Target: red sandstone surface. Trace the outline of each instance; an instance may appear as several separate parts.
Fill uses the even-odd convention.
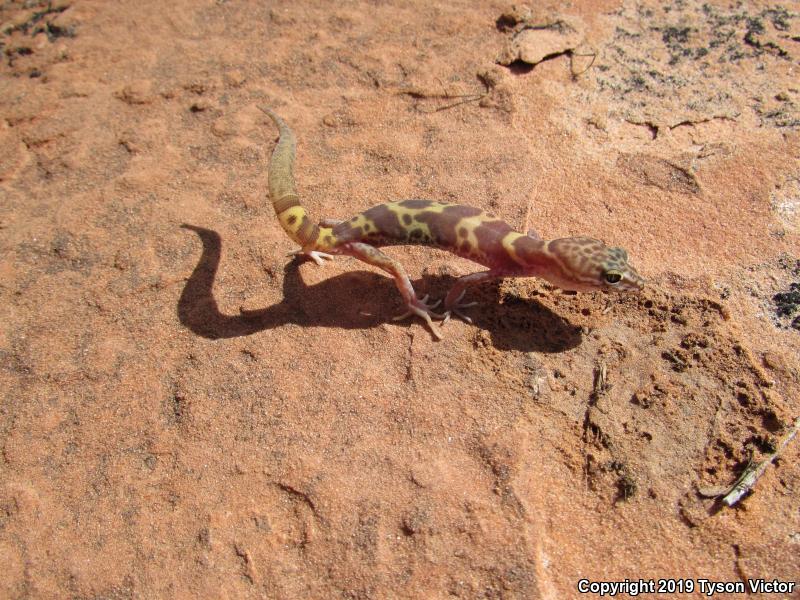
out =
[[[589,1],[512,6],[502,2],[297,2],[57,0],[0,3],[0,555],[1,598],[576,598],[578,580],[797,578],[800,568],[800,444],[796,439],[739,504],[729,508],[699,490],[731,484],[750,461],[766,458],[800,413],[800,337],[794,291],[800,278],[800,12],[797,2]],[[290,123],[299,141],[296,175],[303,202],[316,218],[346,218],[381,201],[420,197],[479,206],[546,238],[586,234],[626,248],[649,285],[641,295],[564,294],[534,279],[509,280],[471,290],[473,325],[450,321],[438,343],[419,320],[394,323],[400,299],[390,278],[346,257],[319,267],[285,257],[294,247],[277,223],[267,195],[266,165],[277,135],[258,105],[270,105]],[[388,250],[406,266],[419,292],[442,297],[455,277],[481,268],[441,251],[411,247]]]

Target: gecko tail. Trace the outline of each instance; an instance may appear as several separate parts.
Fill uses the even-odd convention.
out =
[[[319,227],[310,218],[306,210],[301,204],[295,186],[293,171],[296,147],[296,141],[293,133],[284,120],[267,107],[259,106],[260,110],[269,116],[278,128],[280,137],[273,151],[269,165],[268,182],[270,197],[275,211],[281,225],[291,239],[304,248],[314,245],[319,236]]]

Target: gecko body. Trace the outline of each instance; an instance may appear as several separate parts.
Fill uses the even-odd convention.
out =
[[[631,291],[643,289],[644,280],[628,262],[627,252],[622,248],[606,246],[602,241],[587,237],[572,237],[545,241],[532,232],[520,234],[504,221],[480,209],[458,204],[416,199],[379,204],[345,221],[325,220],[316,224],[299,201],[293,175],[296,142],[292,132],[284,121],[271,110],[260,107],[279,128],[280,137],[271,157],[268,176],[270,195],[274,209],[284,230],[301,248],[297,253],[306,255],[319,263],[333,255],[353,256],[392,275],[408,310],[397,319],[416,314],[426,321],[437,338],[442,334],[433,326],[432,318],[449,319],[451,313],[471,322],[461,309],[473,305],[460,303],[468,286],[502,277],[537,276],[565,290],[582,291],[604,290]],[[428,305],[428,297],[418,298],[402,265],[379,250],[382,246],[411,244],[430,246],[446,250],[486,267],[487,271],[468,274],[458,279],[445,298],[443,314],[432,312],[438,303]]]

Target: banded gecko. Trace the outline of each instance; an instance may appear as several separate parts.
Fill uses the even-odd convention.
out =
[[[345,221],[324,220],[315,225],[301,204],[295,186],[293,171],[296,144],[295,137],[285,121],[268,108],[259,107],[277,126],[280,136],[271,156],[268,179],[270,197],[281,226],[300,249],[292,253],[306,256],[319,264],[335,255],[348,255],[381,269],[393,277],[407,309],[395,321],[414,315],[425,320],[436,338],[443,338],[431,318],[442,319],[444,324],[453,314],[471,323],[462,310],[477,303],[461,303],[467,287],[501,277],[537,276],[565,290],[578,291],[608,290],[629,291],[642,289],[645,281],[628,262],[627,251],[618,247],[607,247],[602,241],[587,237],[571,237],[545,241],[532,231],[524,234],[515,231],[507,223],[480,209],[457,204],[417,199],[379,204]],[[458,279],[444,299],[444,313],[432,312],[440,302],[428,303],[428,295],[418,298],[402,265],[379,250],[382,246],[410,244],[430,246],[446,250],[484,266],[489,270],[465,275]]]

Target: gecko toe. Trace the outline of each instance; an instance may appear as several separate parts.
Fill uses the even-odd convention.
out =
[[[434,327],[433,318],[438,319],[442,319],[446,315],[434,312],[432,309],[439,305],[441,301],[437,301],[430,304],[428,303],[429,295],[426,295],[421,298],[415,298],[407,304],[407,310],[402,314],[392,318],[393,321],[400,321],[412,316],[417,316],[425,320],[433,335],[438,339],[443,339],[442,334]]]
[[[451,318],[452,315],[461,319],[465,322],[469,324],[473,324],[473,320],[462,312],[456,308],[452,308],[444,313],[444,318],[440,326],[444,326]]]
[[[477,302],[461,303],[457,300],[455,304],[445,310],[442,326],[450,320],[451,316],[457,317],[469,324],[473,324],[473,320],[461,311],[463,309],[475,306],[479,303]],[[463,297],[463,293],[459,296],[459,300]]]
[[[290,257],[299,256],[311,259],[318,265],[324,265],[324,259],[331,260],[335,257],[328,253],[317,251],[316,250],[306,251],[301,249],[290,252],[286,255]]]

